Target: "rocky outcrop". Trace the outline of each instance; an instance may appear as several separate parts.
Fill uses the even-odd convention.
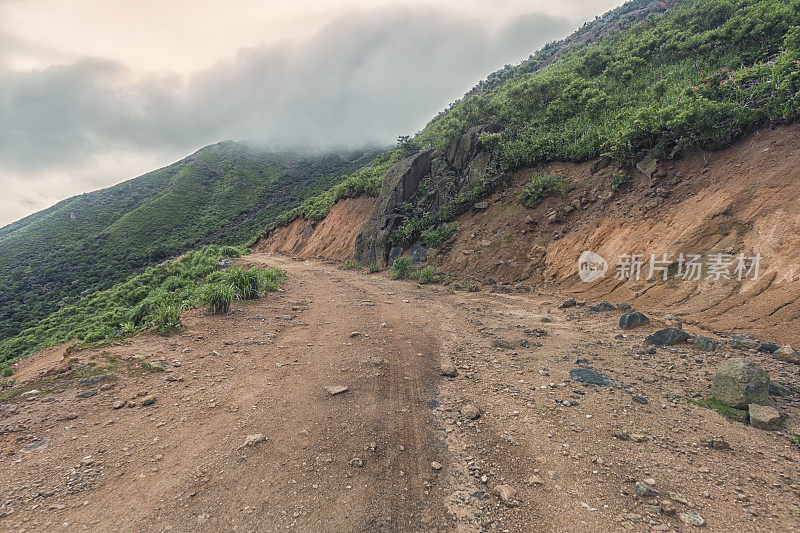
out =
[[[399,161],[385,174],[374,213],[364,224],[356,241],[356,258],[363,263],[377,262],[383,266],[402,251],[397,249],[392,250],[391,235],[406,223],[409,216],[436,213],[445,205],[458,195],[469,190],[482,177],[493,172],[491,153],[485,141],[485,136],[498,134],[503,131],[503,126],[496,124],[486,124],[473,127],[454,141],[443,156],[437,157],[432,149],[425,150]]]

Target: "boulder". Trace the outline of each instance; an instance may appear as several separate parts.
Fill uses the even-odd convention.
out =
[[[601,386],[610,386],[611,381],[608,375],[586,368],[576,368],[571,370],[569,374],[571,379],[577,382]]]
[[[669,327],[657,331],[645,338],[646,341],[657,346],[668,346],[684,342],[685,342],[692,337],[681,329],[673,327]]]
[[[768,406],[756,404],[749,404],[748,409],[750,424],[754,427],[767,430],[777,430],[781,428],[782,424],[782,420],[780,415],[776,408]]]
[[[621,315],[619,322],[619,327],[624,330],[631,329],[635,327],[649,323],[650,321],[648,317],[642,313],[637,311],[632,311]]]
[[[764,405],[767,401],[769,390],[769,379],[765,371],[755,362],[741,358],[735,358],[727,361],[719,367],[714,377],[711,390],[711,396],[725,405],[738,409],[746,409],[752,403]]]

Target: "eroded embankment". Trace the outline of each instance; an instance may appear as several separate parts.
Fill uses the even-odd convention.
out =
[[[362,197],[353,199],[344,199],[335,204],[326,218],[316,223],[299,217],[287,226],[277,228],[257,240],[252,247],[255,252],[286,254],[306,258],[320,258],[338,260],[345,260],[352,257],[355,245],[355,239],[362,225],[374,209],[374,199],[369,197]]]

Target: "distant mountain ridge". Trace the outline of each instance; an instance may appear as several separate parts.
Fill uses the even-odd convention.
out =
[[[311,156],[268,152],[244,144],[227,141],[206,147],[176,163],[108,188],[75,196],[0,229],[0,339],[8,337],[82,295],[109,287],[137,270],[207,243],[245,244],[277,215],[297,206],[305,199],[335,185],[346,174],[368,164],[379,151],[369,150]]]

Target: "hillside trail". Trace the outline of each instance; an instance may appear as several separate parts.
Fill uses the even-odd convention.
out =
[[[181,316],[186,329],[174,336],[143,335],[106,347],[66,355],[57,348],[32,356],[15,377],[36,387],[47,370],[92,363],[114,371],[76,383],[65,380],[0,408],[0,530],[189,531],[318,531],[322,532],[425,531],[689,531],[700,518],[711,531],[754,530],[794,531],[800,523],[799,449],[780,433],[757,430],[686,402],[684,398],[708,389],[712,372],[730,352],[697,355],[689,345],[644,356],[630,349],[659,324],[620,336],[616,312],[594,313],[583,307],[560,309],[555,295],[533,289],[530,293],[450,292],[446,287],[388,280],[388,275],[339,270],[335,264],[254,253],[243,260],[250,264],[281,266],[290,278],[284,290],[251,302],[238,302],[228,316],[211,316],[197,309]],[[610,375],[612,386],[587,385],[571,380],[569,372],[580,366]],[[798,378],[778,362],[752,354],[770,372],[797,386]],[[660,495],[644,498],[635,492],[636,481],[647,481]],[[456,376],[441,376],[441,364],[451,361],[458,367]],[[328,394],[329,386],[347,386],[345,393]],[[721,439],[731,447],[706,446]]]

